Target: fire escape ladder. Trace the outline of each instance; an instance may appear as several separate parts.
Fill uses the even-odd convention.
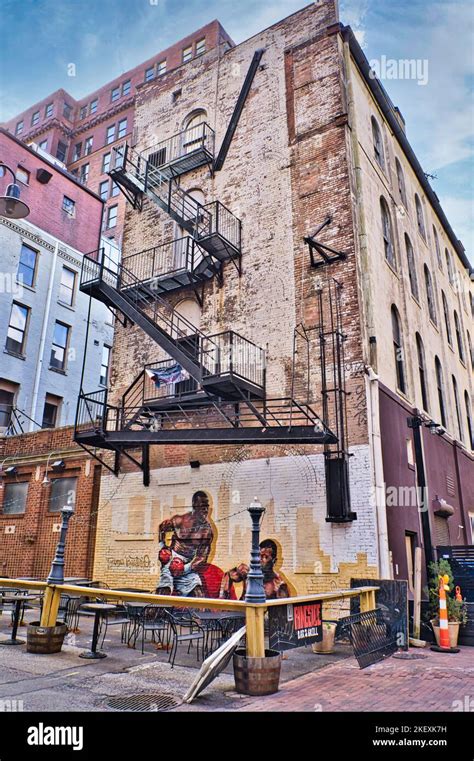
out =
[[[265,49],[260,49],[255,51],[248,71],[238,98],[230,121],[220,149],[217,157],[214,163],[214,172],[220,171],[222,168],[238,124],[255,76],[260,64]]]

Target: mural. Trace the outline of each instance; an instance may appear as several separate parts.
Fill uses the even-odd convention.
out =
[[[243,562],[226,572],[208,561],[209,556],[215,535],[209,517],[209,500],[205,491],[196,491],[192,498],[192,510],[184,515],[175,515],[161,522],[158,533],[159,543],[158,559],[161,566],[160,577],[156,590],[157,594],[228,599],[237,599],[234,584],[242,584],[241,599],[245,596],[249,566]],[[264,578],[264,586],[267,599],[290,597],[288,582],[274,570],[278,554],[276,542],[271,539],[265,539],[260,544],[260,556]]]

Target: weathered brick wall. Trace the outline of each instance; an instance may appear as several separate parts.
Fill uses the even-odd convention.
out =
[[[151,447],[151,487],[143,488],[140,475],[123,462],[122,481],[103,475],[94,574],[117,586],[126,579],[150,589],[157,583],[157,528],[161,518],[190,507],[193,492],[202,487],[210,494],[216,538],[212,561],[225,570],[238,562],[248,561],[250,534],[246,507],[256,494],[267,508],[262,536],[274,538],[280,545],[281,567],[296,592],[320,590],[348,584],[351,575],[376,575],[377,547],[374,511],[370,497],[372,480],[366,426],[365,387],[362,372],[350,180],[346,156],[347,143],[344,93],[340,79],[341,50],[339,41],[328,28],[337,19],[332,1],[311,6],[222,55],[215,50],[199,62],[166,75],[161,86],[150,85],[143,92],[136,110],[137,149],[148,147],[183,128],[186,117],[197,109],[205,109],[219,148],[255,49],[266,48],[223,168],[213,178],[205,167],[183,176],[180,183],[186,190],[201,189],[207,201],[218,199],[242,220],[242,277],[231,264],[226,264],[222,289],[214,279],[205,286],[201,329],[209,333],[230,328],[267,349],[267,388],[269,397],[291,394],[293,335],[296,324],[316,327],[319,273],[311,270],[308,252],[303,240],[330,213],[334,218],[324,241],[349,255],[330,272],[342,283],[342,316],[348,365],[355,410],[349,421],[351,504],[359,519],[351,524],[327,524],[323,456],[319,447]],[[160,351],[137,327],[117,327],[111,383],[111,401],[116,403],[146,362],[157,360]],[[142,213],[128,211],[125,227],[124,250],[125,256],[176,237],[175,227],[164,212],[146,199]],[[318,365],[319,343],[311,339],[310,398],[316,409],[321,411],[321,380]],[[296,359],[295,396],[305,400],[306,354],[301,345]],[[169,297],[172,305],[193,294],[189,293]],[[200,470],[191,470],[189,460],[200,460]]]
[[[100,467],[75,444],[72,438],[73,431],[71,427],[51,430],[46,430],[0,439],[0,459],[4,462],[3,469],[15,464],[18,472],[12,476],[3,475],[0,493],[0,575],[38,577],[44,580],[49,572],[58,539],[58,528],[61,521],[60,513],[49,509],[54,506],[50,499],[51,485],[43,485],[48,456],[52,454],[49,465],[48,478],[65,477],[77,477],[75,513],[70,521],[65,556],[65,575],[89,577],[92,571],[100,476]],[[6,483],[28,482],[26,509],[23,514],[4,514],[2,508]],[[64,459],[65,467],[60,473],[51,471],[51,464],[57,459]]]

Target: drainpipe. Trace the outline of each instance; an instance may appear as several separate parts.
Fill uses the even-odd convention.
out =
[[[34,377],[34,385],[30,415],[31,420],[29,428],[30,433],[35,429],[35,417],[42,371],[43,366],[44,352],[51,308],[52,295],[57,262],[59,249],[59,240],[56,241],[49,281],[42,327],[41,336]]]
[[[368,428],[374,478],[375,498],[378,544],[379,570],[382,579],[392,579],[393,575],[390,560],[385,492],[385,488],[381,441],[379,407],[379,378],[370,366],[367,370],[367,378]]]

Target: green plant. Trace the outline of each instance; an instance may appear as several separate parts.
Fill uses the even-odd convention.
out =
[[[455,589],[454,580],[450,563],[445,559],[440,559],[439,561],[431,563],[429,567],[430,573],[429,585],[427,590],[429,602],[428,615],[429,620],[438,620],[439,616],[439,576],[447,575],[449,579],[448,583],[449,591],[446,592],[446,597],[448,617],[448,622],[455,622],[464,625],[467,623],[467,610],[465,600],[460,601],[455,599]]]

